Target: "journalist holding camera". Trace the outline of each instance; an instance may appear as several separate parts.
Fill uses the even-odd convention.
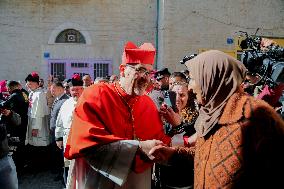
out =
[[[245,39],[241,41],[240,46],[243,51],[241,58],[242,63],[244,64],[248,71],[245,84],[245,91],[254,96],[258,99],[262,99],[268,103],[274,108],[279,106],[279,99],[284,89],[284,48],[279,46],[272,40],[258,36],[256,36],[257,30],[254,35],[251,36],[246,32],[239,31],[245,34]]]
[[[12,111],[7,109],[1,108],[0,111],[0,164],[0,183],[1,189],[17,189],[18,187],[18,182],[16,168],[13,160],[10,153],[9,154],[10,149],[8,143],[10,142],[8,138],[8,132],[11,127],[18,126],[21,124],[21,119],[20,115]]]

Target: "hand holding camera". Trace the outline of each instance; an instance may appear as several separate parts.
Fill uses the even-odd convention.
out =
[[[5,116],[9,116],[11,114],[11,110],[1,108],[0,111],[1,114]]]

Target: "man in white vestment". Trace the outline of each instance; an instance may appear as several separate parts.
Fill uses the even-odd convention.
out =
[[[27,136],[26,140],[26,144],[29,144],[33,146],[46,146],[50,144],[50,136],[48,120],[48,109],[47,104],[46,95],[42,88],[39,87],[39,76],[34,72],[28,75],[28,76],[25,80],[27,83],[28,88],[30,89],[29,100],[28,123]]]
[[[79,75],[75,74],[68,82],[68,86],[70,87],[70,92],[71,98],[67,99],[62,105],[58,114],[56,122],[55,135],[56,145],[57,143],[58,148],[62,149],[64,150],[66,146],[66,143],[69,132],[71,125],[73,116],[73,112],[77,103],[78,98],[79,98],[83,91],[83,81],[81,80]],[[64,160],[64,180],[66,184],[67,175],[70,162],[69,160],[65,159]]]
[[[28,147],[28,158],[30,162],[28,164],[34,168],[37,169],[47,164],[42,163],[46,160],[48,154],[48,150],[47,146],[51,143],[51,137],[49,127],[49,116],[48,118],[49,113],[47,103],[46,94],[43,89],[39,87],[39,77],[37,73],[33,72],[34,73],[29,74],[25,80],[27,84],[26,84],[30,91],[29,96],[28,124],[27,129],[26,141],[25,142]]]

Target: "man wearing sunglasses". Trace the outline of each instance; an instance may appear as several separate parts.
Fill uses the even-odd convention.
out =
[[[163,91],[169,90],[169,79],[171,74],[168,69],[169,68],[164,68],[162,69],[157,71],[154,76],[158,84],[160,90]]]
[[[72,176],[67,179],[67,185],[73,188],[102,188],[106,189],[111,188],[138,189],[151,188],[151,167],[155,159],[149,155],[149,151],[153,146],[164,143],[169,144],[170,138],[164,134],[162,123],[157,109],[153,101],[146,95],[146,89],[150,80],[149,74],[152,70],[155,57],[155,49],[151,43],[145,43],[138,48],[133,42],[129,42],[125,45],[120,68],[120,81],[111,84],[101,83],[95,84],[85,89],[78,102],[74,111],[73,120],[65,151],[65,157],[69,159],[77,158],[71,162],[70,168],[70,172]]]

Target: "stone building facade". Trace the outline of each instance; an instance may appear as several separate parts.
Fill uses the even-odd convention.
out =
[[[197,0],[59,0],[0,0],[0,56],[1,60],[0,79],[11,79],[23,81],[26,75],[32,71],[37,71],[45,80],[50,74],[64,78],[76,73],[84,74],[89,73],[94,77],[114,74],[118,74],[118,67],[120,63],[123,45],[129,40],[139,44],[146,41],[151,42],[156,46],[158,52],[156,68],[169,67],[171,71],[185,69],[178,63],[181,58],[189,53],[197,53],[204,49],[219,49],[236,52],[237,31],[242,30],[253,34],[257,27],[260,35],[280,38],[284,37],[284,0],[230,0],[226,1],[218,0],[201,1]],[[228,43],[228,39],[233,39],[233,43]]]

